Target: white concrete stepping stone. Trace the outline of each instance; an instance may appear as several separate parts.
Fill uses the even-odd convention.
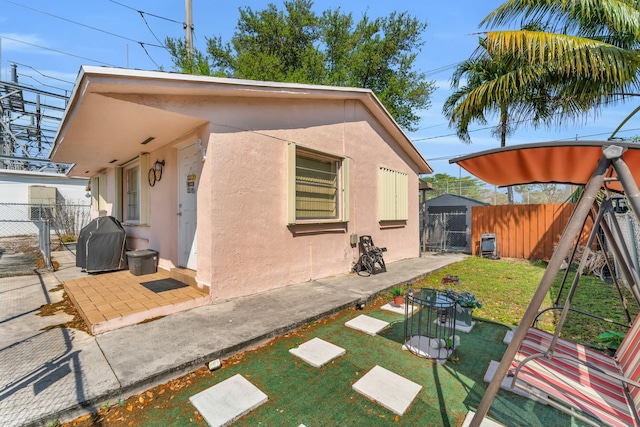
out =
[[[392,312],[405,315],[405,304],[397,305],[390,303],[388,303],[380,307],[383,310]]]
[[[403,415],[422,388],[422,386],[377,365],[366,374],[352,386],[354,390],[398,415]]]
[[[545,396],[540,392],[527,386],[526,390],[520,387],[512,387],[513,378],[507,375],[503,379],[500,386],[503,389],[514,393],[515,394],[522,396],[541,403],[545,403],[545,400],[540,396]],[[499,361],[491,360],[483,378],[485,382],[490,383],[494,376],[499,365]]]
[[[402,350],[408,350],[421,357],[436,359],[437,362],[443,365],[446,363],[447,359],[453,352],[443,347],[444,341],[438,339],[415,335],[403,344]]]
[[[373,336],[385,328],[389,326],[389,322],[387,322],[377,319],[371,317],[366,315],[360,315],[355,318],[345,323],[347,327],[361,331]]]
[[[508,331],[507,331],[503,340],[503,343],[509,345],[515,333],[515,330],[510,330]]]
[[[298,347],[289,350],[290,353],[298,357],[313,366],[318,368],[324,365],[334,359],[345,354],[346,350],[340,347],[316,337],[302,344]]]
[[[504,427],[504,425],[496,422],[485,417],[484,417],[480,424],[480,427]],[[470,426],[471,422],[472,419],[475,414],[475,412],[473,411],[469,411],[461,427],[466,427]]]
[[[237,374],[189,398],[191,402],[211,427],[219,427],[226,426],[242,416],[248,413],[262,404],[268,401],[268,396],[241,375]]]

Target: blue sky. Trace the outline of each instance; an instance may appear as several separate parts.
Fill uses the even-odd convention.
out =
[[[105,65],[153,70],[161,66],[166,70],[174,70],[169,55],[158,45],[168,37],[184,37],[184,0],[66,0],[53,2],[49,0],[0,0],[0,73],[3,80],[9,80],[10,63],[18,63],[19,82],[59,93],[62,89],[70,92],[81,65]],[[438,89],[433,95],[431,108],[420,113],[422,120],[419,131],[408,133],[416,146],[437,172],[458,176],[467,174],[448,162],[450,157],[498,147],[499,143],[483,125],[471,125],[472,144],[467,145],[459,141],[441,113],[443,102],[450,93],[449,80],[455,64],[469,57],[477,44],[478,23],[492,10],[503,2],[496,0],[423,1],[407,0],[360,2],[356,1],[316,0],[313,8],[319,13],[327,9],[338,9],[353,13],[356,20],[365,12],[371,17],[385,16],[394,11],[406,11],[429,24],[423,36],[425,43],[415,66],[437,84]],[[508,144],[574,139],[605,139],[637,105],[636,100],[604,109],[596,118],[592,115],[577,123],[568,123],[561,129],[535,129],[523,126],[510,137]],[[261,0],[239,1],[192,0],[196,47],[205,50],[205,37],[221,36],[227,41],[234,33],[240,7],[250,6],[253,10],[261,10],[270,2]],[[640,134],[640,117],[627,123],[618,136],[629,137]],[[281,8],[282,1],[270,1]],[[144,20],[137,11],[143,11]],[[138,42],[144,42],[144,48]]]

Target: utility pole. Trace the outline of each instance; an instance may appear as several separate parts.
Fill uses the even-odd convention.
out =
[[[187,52],[188,57],[191,58],[193,57],[193,29],[194,29],[192,17],[192,0],[185,0],[185,22],[182,24],[186,32],[185,37],[185,41]]]

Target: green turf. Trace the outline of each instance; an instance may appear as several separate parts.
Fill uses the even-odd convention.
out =
[[[268,402],[237,421],[234,426],[296,426],[302,423],[308,427],[336,425],[347,426],[459,426],[469,410],[475,409],[487,385],[482,379],[490,360],[499,360],[506,347],[502,342],[507,327],[488,322],[478,321],[471,334],[460,333],[461,344],[456,353],[456,358],[443,366],[429,360],[421,358],[401,349],[403,336],[403,316],[373,308],[367,308],[363,311],[349,310],[334,317],[329,322],[320,322],[288,336],[276,340],[262,348],[246,353],[239,364],[225,367],[193,382],[188,388],[176,393],[169,406],[155,410],[149,407],[144,417],[157,425],[184,425],[192,422],[198,424],[188,397],[238,373],[242,375],[269,396]],[[422,390],[404,415],[399,417],[354,391],[351,386],[377,364],[423,386]],[[492,407],[491,417],[509,426],[535,426],[570,425],[570,419],[557,411],[511,394],[500,392]],[[289,350],[315,337],[321,338],[346,349],[346,354],[321,368],[314,368],[289,353]],[[363,313],[392,323],[391,327],[374,337],[344,326],[345,322]]]
[[[483,301],[483,308],[475,311],[476,325],[470,334],[460,333],[461,342],[453,359],[443,366],[402,350],[403,332],[403,316],[381,310],[374,305],[359,311],[352,309],[276,339],[230,363],[226,361],[222,369],[203,375],[194,375],[180,380],[180,385],[158,397],[137,416],[135,425],[206,425],[189,402],[189,397],[236,374],[241,374],[268,395],[270,401],[235,422],[234,426],[360,426],[459,426],[469,410],[475,410],[487,387],[482,378],[491,360],[500,360],[506,348],[502,340],[510,325],[517,324],[537,287],[545,267],[544,263],[510,260],[490,260],[474,257],[445,268],[414,284],[418,288],[422,287],[445,288],[439,281],[447,274],[459,276],[460,282],[456,289],[470,291]],[[399,417],[354,391],[351,386],[377,364],[423,386],[422,390],[404,415]],[[501,390],[491,406],[489,417],[508,426],[539,426],[580,425],[575,420],[554,409]],[[574,300],[574,306],[620,320],[624,320],[615,289],[592,277],[583,277]],[[316,336],[346,349],[347,354],[320,368],[314,368],[289,353],[289,349],[297,347]],[[588,342],[608,327],[571,315],[562,335]],[[363,313],[390,322],[391,327],[374,337],[344,326],[345,322]],[[546,315],[539,326],[552,331],[557,319],[556,315]],[[549,307],[560,289],[557,279],[543,305]],[[625,291],[632,316],[639,311],[637,306]]]

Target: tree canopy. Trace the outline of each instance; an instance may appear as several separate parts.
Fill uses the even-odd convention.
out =
[[[571,187],[566,185],[550,183],[537,183],[539,184],[521,185],[515,186],[515,191],[521,195],[522,204],[542,204],[563,203],[569,199],[571,192]]]
[[[445,173],[437,173],[430,176],[426,176],[421,179],[432,184],[433,186],[433,191],[428,191],[426,195],[429,199],[448,193],[454,194],[477,200],[483,201],[483,194],[482,192],[484,184],[481,180],[469,176],[465,176],[458,178]]]
[[[373,91],[397,122],[407,130],[415,130],[420,120],[418,111],[430,107],[430,97],[435,87],[434,82],[426,80],[425,74],[415,69],[415,60],[423,45],[422,34],[428,25],[405,12],[393,12],[386,17],[370,18],[365,12],[357,23],[351,13],[343,13],[340,9],[323,11],[319,16],[312,10],[313,2],[309,0],[284,0],[284,10],[280,10],[272,3],[265,10],[254,11],[250,6],[240,8],[236,30],[230,41],[223,40],[221,36],[206,38],[207,46],[206,52],[196,50],[188,53],[184,40],[168,38],[166,42],[176,68],[186,73],[221,76],[245,79],[368,88]]]

